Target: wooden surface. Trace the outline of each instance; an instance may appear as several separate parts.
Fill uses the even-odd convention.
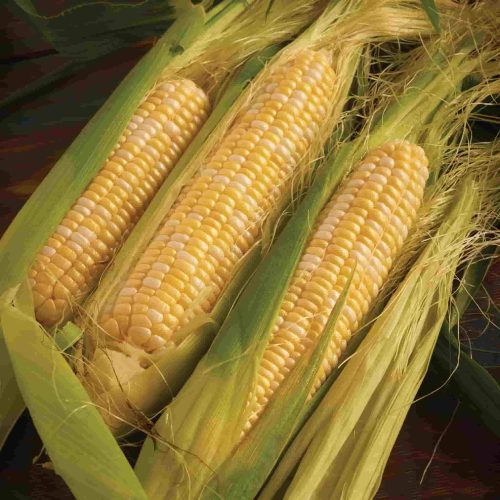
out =
[[[412,406],[390,458],[378,498],[409,498],[416,499],[439,498],[498,498],[500,494],[499,445],[492,433],[481,427],[474,415],[460,404],[457,408],[457,399],[444,388],[431,395],[443,382],[430,373],[418,396],[427,396]],[[148,48],[147,42],[114,54],[91,64],[74,76],[5,113],[0,114],[0,234],[4,230],[50,168],[121,79]],[[41,444],[30,422],[28,415],[24,415],[0,457],[0,490],[3,498],[72,498],[63,482],[42,464],[48,459],[42,455],[32,466],[31,462],[41,449]],[[0,99],[35,78],[59,67],[65,63],[35,31],[0,6],[0,19],[9,21],[0,44]],[[486,366],[498,365],[500,346],[497,332],[490,324],[488,333],[471,342],[476,357]],[[500,266],[498,263],[487,278],[487,289],[500,305]],[[471,310],[462,335],[476,336],[484,324],[476,310]],[[432,456],[432,460],[425,474],[425,470]]]

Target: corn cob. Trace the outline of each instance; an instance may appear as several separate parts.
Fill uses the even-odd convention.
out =
[[[175,344],[172,335],[191,320],[198,310],[210,312],[230,278],[237,263],[257,239],[263,219],[282,196],[287,184],[320,128],[327,118],[334,87],[334,76],[327,54],[305,49],[281,66],[275,67],[257,89],[249,105],[235,120],[233,125],[199,172],[183,190],[146,250],[135,266],[118,295],[104,307],[99,323],[103,330],[113,339],[123,340],[149,353],[158,352]]]
[[[322,333],[330,315],[345,286],[352,277],[345,303],[336,322],[333,336],[313,385],[310,397],[315,393],[335,367],[351,336],[355,332],[380,289],[407,235],[421,202],[428,173],[428,163],[424,151],[416,145],[403,141],[390,142],[371,152],[357,167],[344,185],[325,207],[321,214],[295,272],[282,304],[258,370],[256,392],[249,400],[250,416],[245,426],[245,431],[249,430],[262,412],[275,392],[307,347],[314,343]]]
[[[81,299],[89,292],[122,240],[126,237],[182,153],[193,138],[208,115],[209,105],[207,96],[196,84],[188,79],[160,82],[140,105],[102,168],[80,198],[76,201],[37,256],[29,271],[37,319],[46,326],[51,326],[62,319],[70,310],[72,301]]]

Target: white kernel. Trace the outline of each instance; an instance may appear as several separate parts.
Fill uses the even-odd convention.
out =
[[[276,147],[276,144],[273,142],[267,139],[261,139],[259,142],[259,146],[261,146],[271,151],[274,151]]]
[[[155,289],[159,289],[161,286],[161,282],[159,279],[147,276],[147,277],[144,278],[143,281],[144,286]]]
[[[210,245],[209,250],[208,248],[208,253],[217,259],[220,260],[224,258],[224,253],[221,248],[216,245]]]
[[[342,216],[337,216],[330,214],[324,221],[324,223],[334,227],[338,225]]]
[[[125,191],[132,192],[133,190],[132,186],[127,182],[123,179],[117,179],[116,184],[117,185],[123,188]]]
[[[72,209],[77,212],[80,213],[85,216],[88,217],[91,215],[91,211],[87,208],[81,205],[77,204],[75,205],[74,205]]]
[[[358,166],[357,170],[360,171],[371,171],[375,169],[376,167],[374,163],[369,162],[365,162]]]
[[[161,155],[160,154],[156,149],[151,146],[148,145],[143,148],[143,152],[147,153],[149,155],[155,159],[155,160],[159,160]]]
[[[348,181],[347,186],[350,187],[359,188],[363,187],[363,186],[365,182],[364,180],[360,179],[353,178]]]
[[[124,149],[119,149],[116,153],[116,155],[128,161],[132,161],[134,157],[132,153]]]
[[[153,270],[158,271],[163,273],[167,273],[169,271],[169,267],[167,264],[160,262],[155,262],[154,264],[153,262],[152,268]]]
[[[146,142],[142,138],[135,134],[133,134],[128,136],[128,141],[132,142],[141,148],[143,148],[146,144]]]
[[[194,275],[191,279],[193,286],[200,290],[204,288],[205,286],[204,282],[199,278],[195,276]]]
[[[181,107],[180,103],[176,100],[170,97],[166,99],[165,98],[164,103],[169,106],[175,110],[179,110]]]
[[[384,185],[388,184],[387,183],[387,178],[381,174],[373,173],[368,177],[368,180]]]
[[[199,221],[203,221],[203,216],[200,214],[195,212],[191,212],[187,215],[187,219],[188,218],[194,219]]]
[[[378,161],[379,165],[385,167],[389,168],[393,168],[395,164],[394,159],[390,158],[392,157],[384,156]]]
[[[276,83],[271,83],[266,86],[264,90],[269,93],[272,94],[272,93],[276,88],[279,85]]]
[[[228,185],[231,187],[240,191],[244,193],[246,191],[246,187],[238,182],[233,181]]]
[[[269,128],[269,132],[271,132],[274,134],[279,135],[277,136],[281,138],[285,135],[284,134],[283,130],[279,127],[273,125]]]
[[[83,248],[77,243],[73,241],[70,241],[66,242],[66,245],[73,250],[78,254],[84,253],[83,252]]]
[[[176,226],[181,223],[180,222],[180,221],[176,219],[169,219],[164,223],[164,227],[171,227]]]
[[[152,241],[155,242],[162,242],[169,241],[169,236],[164,234],[159,234],[155,236]]]
[[[271,100],[274,100],[282,103],[286,103],[288,101],[288,97],[285,95],[281,93],[275,93],[271,94]]]
[[[288,104],[301,110],[304,108],[304,102],[295,98],[290,98],[288,102]]]
[[[343,203],[347,203],[351,204],[354,199],[354,195],[352,194],[340,194],[337,198],[337,202]]]
[[[71,239],[81,246],[84,247],[90,245],[90,241],[84,236],[80,233],[79,232],[75,232],[71,235]]]
[[[146,124],[150,127],[155,129],[155,131],[160,131],[162,130],[162,126],[159,121],[152,118],[148,118],[143,122]]]
[[[121,296],[132,296],[136,294],[137,293],[137,289],[133,287],[126,287],[122,289],[119,294]]]
[[[55,248],[48,246],[44,246],[42,249],[41,253],[49,257],[55,254],[56,252]]]
[[[319,256],[311,254],[307,254],[307,253],[302,256],[302,261],[304,262],[308,262],[314,264],[315,266],[319,266],[321,264],[322,260]]]
[[[216,182],[226,185],[228,185],[230,182],[230,178],[226,176],[222,175],[216,175],[213,177],[213,181]]]
[[[146,121],[134,132],[131,137],[134,136],[138,137],[142,139],[146,142],[150,140],[152,136],[155,136],[157,132],[157,129],[149,124],[146,119]],[[149,119],[155,123],[158,123],[153,120]]]
[[[254,120],[251,122],[251,126],[253,127],[261,130],[264,131],[268,130],[269,126],[267,123],[261,120]]]
[[[133,117],[132,115],[131,122],[132,122],[136,124],[140,124],[144,121],[143,117],[138,115],[134,115]]]
[[[307,261],[303,260],[301,260],[298,265],[298,269],[301,270],[308,272],[311,272],[315,270],[316,266],[313,264]]]
[[[283,158],[286,160],[287,160],[291,157],[291,153],[289,149],[285,146],[281,144],[280,144],[276,146],[275,152],[278,154]]]
[[[303,102],[306,102],[308,99],[307,94],[300,90],[294,90],[292,93],[292,97]]]
[[[164,125],[164,130],[169,134],[175,135],[179,135],[181,134],[181,130],[180,129],[174,122],[169,120]]]
[[[317,81],[321,80],[322,78],[322,74],[317,70],[313,68],[315,67],[311,67],[305,74],[306,74],[306,76],[313,78]]]
[[[247,187],[251,186],[252,182],[250,178],[244,174],[240,173],[239,173],[235,175],[234,180],[235,181],[240,183]]]
[[[79,226],[78,228],[78,232],[79,232],[85,237],[89,240],[91,241],[97,238],[97,235],[92,231],[88,228],[84,226]]]
[[[176,92],[176,87],[172,83],[168,83],[164,83],[161,85],[160,85],[159,89],[170,93]]]
[[[240,218],[233,215],[229,217],[228,222],[230,225],[237,229],[243,229],[245,228],[245,224]]]
[[[203,176],[212,177],[218,174],[218,170],[214,169],[206,168],[200,170],[200,175]]]
[[[181,250],[184,248],[185,244],[178,241],[169,241],[171,242],[167,243],[167,247],[173,248],[177,250]]]
[[[233,161],[237,163],[242,163],[247,159],[244,157],[245,156],[233,154],[235,155],[230,155],[228,158],[229,161]]]
[[[289,330],[297,335],[301,337],[305,337],[306,333],[306,329],[302,327],[293,322],[285,321],[283,324],[283,328]]]
[[[159,349],[165,345],[166,341],[161,337],[157,335],[152,335],[150,339],[148,341],[146,346],[148,351],[153,351]]]
[[[96,214],[101,216],[106,219],[110,219],[112,218],[112,214],[103,206],[101,205],[97,205],[95,209],[95,212]]]
[[[63,225],[59,225],[56,230],[57,233],[67,238],[71,237],[72,233],[72,230]]]
[[[80,197],[77,201],[77,203],[89,209],[89,210],[93,210],[94,209],[96,205],[95,202],[85,197]]]
[[[198,265],[198,260],[192,255],[186,251],[182,250],[177,253],[177,258],[184,260],[193,265],[196,266]]]
[[[323,230],[320,230],[316,232],[314,236],[315,238],[323,240],[330,241],[332,238],[333,237],[331,232]]]
[[[150,319],[152,323],[159,323],[163,321],[163,314],[152,308],[150,308],[147,313],[148,318]]]
[[[181,233],[175,233],[171,236],[171,240],[174,241],[185,243],[189,240],[189,235]]]

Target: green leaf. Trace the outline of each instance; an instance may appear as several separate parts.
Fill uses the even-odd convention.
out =
[[[307,397],[310,393],[328,346],[335,331],[335,325],[344,305],[351,282],[352,274],[330,315],[323,334],[318,343],[302,356],[288,377],[278,389],[263,414],[231,456],[217,470],[214,478],[204,491],[207,497],[213,492],[225,498],[255,498],[262,486],[274,467],[298,421],[303,412]]]
[[[421,4],[434,28],[439,33],[441,32],[440,21],[440,16],[435,3],[435,0],[421,0]]]
[[[1,322],[5,340],[21,392],[28,406],[36,428],[42,439],[57,473],[61,475],[77,498],[123,498],[146,499],[144,492],[126,459],[96,408],[90,403],[90,399],[57,347],[31,316],[22,311],[20,307],[13,304],[2,309]]]
[[[59,53],[66,56],[73,61],[88,61],[104,54],[152,36],[160,36],[176,18],[176,10],[185,10],[190,7],[190,1],[147,0],[133,3],[117,2],[104,2],[100,0],[66,0],[58,3],[56,8],[45,2],[34,0],[14,0],[20,11],[30,22],[34,24]]]

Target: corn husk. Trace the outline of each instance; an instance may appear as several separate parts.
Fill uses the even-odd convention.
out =
[[[120,434],[132,426],[139,426],[168,402],[185,380],[209,345],[213,334],[206,338],[207,333],[216,331],[235,298],[232,291],[241,287],[232,285],[224,293],[218,306],[209,314],[195,315],[193,321],[182,330],[183,347],[178,354],[175,348],[160,357],[147,357],[142,350],[121,344],[115,348],[120,352],[120,360],[137,367],[145,363],[151,365],[145,371],[140,367],[131,379],[124,380],[117,376],[114,361],[116,357],[107,344],[105,350],[99,347],[100,332],[96,320],[102,307],[117,291],[124,278],[139,257],[178,195],[177,180],[172,174],[165,184],[161,205],[152,204],[106,275],[95,295],[85,308],[90,317],[83,327],[91,343],[85,355],[89,361],[84,368],[84,380],[90,380],[91,391],[115,433]],[[354,2],[338,1],[297,40],[278,54],[268,65],[281,64],[303,48],[316,49],[326,47],[331,51],[338,84],[327,122],[304,161],[291,189],[291,196],[295,197],[308,182],[311,161],[322,154],[322,147],[331,131],[339,122],[362,50],[368,39],[376,41],[401,35],[413,37],[432,30],[423,13],[411,5],[400,11],[397,2],[386,0],[378,2],[379,9],[374,11],[370,2],[360,1]],[[230,117],[221,124],[199,152],[195,161],[191,162],[189,168],[194,170],[199,167],[230,124],[233,117],[252,95],[251,87],[236,104]],[[253,261],[256,254],[252,252],[241,260],[239,269],[232,282],[243,283],[251,266],[247,260]],[[366,22],[373,17],[387,20],[374,30]],[[268,227],[272,227],[275,216],[281,215],[278,209],[268,220]],[[263,230],[263,252],[274,233],[268,238]],[[148,390],[141,390],[146,379]],[[266,70],[258,78],[265,78]]]
[[[147,439],[136,466],[136,471],[149,495],[154,498],[222,495],[237,498],[250,498],[256,495],[279,456],[298,421],[296,407],[304,405],[309,383],[314,376],[318,352],[309,353],[308,371],[302,373],[300,393],[305,399],[289,404],[287,388],[279,389],[273,397],[276,403],[269,408],[269,413],[279,412],[273,416],[262,417],[241,443],[242,426],[246,421],[246,397],[252,393],[257,368],[269,335],[271,325],[307,238],[311,223],[349,168],[373,147],[393,138],[417,137],[422,125],[429,122],[443,101],[454,95],[462,80],[480,61],[467,59],[475,45],[465,41],[454,55],[448,56],[438,47],[426,69],[411,80],[373,126],[368,125],[358,139],[341,147],[327,161],[300,206],[252,277],[239,300],[229,314],[210,349],[179,394],[167,408],[153,430],[153,436]],[[169,470],[167,477],[161,470]]]
[[[90,398],[51,339],[42,335],[40,326],[35,322],[32,306],[20,309],[17,294],[23,289],[26,272],[34,256],[67,210],[99,168],[145,93],[161,74],[183,74],[198,80],[202,78],[213,99],[224,104],[219,111],[221,117],[237,97],[237,92],[262,66],[262,62],[244,67],[235,86],[224,91],[224,82],[250,55],[290,36],[302,28],[314,11],[315,2],[295,3],[283,15],[280,2],[270,12],[266,2],[223,2],[208,16],[200,6],[192,6],[179,17],[173,26],[131,72],[59,161],[10,226],[0,243],[0,261],[3,271],[0,283],[0,311],[3,333],[0,338],[0,396],[2,403],[0,408],[1,442],[5,438],[23,407],[22,398],[28,403],[34,423],[46,445],[57,471],[66,479],[75,496],[85,497],[100,489],[104,496],[120,496],[115,478],[130,475],[127,461],[117,459],[112,474],[97,476],[92,485],[89,478],[109,450],[109,457],[115,457],[118,449],[96,414]],[[66,464],[72,464],[75,454],[79,454],[79,472],[87,481],[74,481]],[[189,170],[181,165],[172,173],[184,183],[189,177]],[[214,117],[203,129],[198,144],[209,134],[218,121]],[[37,373],[51,374],[42,387],[30,381]],[[88,426],[79,421],[79,408],[89,408]],[[69,393],[75,411],[60,403],[60,399]],[[88,441],[89,432],[96,425],[97,439]],[[73,329],[73,340],[64,340],[63,344],[71,343],[80,334]],[[224,65],[217,64],[222,50],[225,54]],[[185,154],[195,155],[196,142]],[[127,482],[133,490],[134,477]],[[157,196],[152,205],[161,204]],[[29,350],[31,356],[23,355],[23,350]],[[51,420],[45,419],[46,412],[51,415]],[[263,28],[256,34],[256,26]],[[14,372],[19,386],[14,382]]]

